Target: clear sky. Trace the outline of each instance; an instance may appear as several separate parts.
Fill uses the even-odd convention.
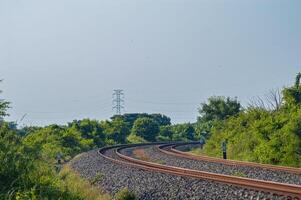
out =
[[[209,97],[213,95],[236,96],[244,105],[254,96],[262,96],[270,90],[293,84],[295,75],[301,68],[301,0],[138,0],[0,0],[0,78],[5,80],[0,86],[3,92],[0,97],[12,101],[9,120],[18,120],[27,112],[27,116],[21,124],[43,125],[54,123],[63,124],[74,119],[81,119],[87,117],[94,119],[105,119],[112,116],[112,91],[117,88],[125,89],[125,112],[137,112],[162,113],[171,117],[173,122],[195,122],[198,113],[196,108]]]

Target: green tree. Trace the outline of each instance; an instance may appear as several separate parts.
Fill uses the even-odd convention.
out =
[[[162,126],[161,125],[160,130],[159,136],[161,136],[166,139],[163,140],[171,140],[172,138],[173,133],[171,129],[171,126]]]
[[[171,125],[171,119],[168,117],[162,114],[161,114],[155,113],[157,114],[152,114],[148,116],[158,123],[159,126],[164,126]]]
[[[159,133],[159,126],[156,121],[155,121],[152,119],[146,117],[144,118],[139,118],[135,121],[131,132],[133,134],[141,137],[148,141],[155,141],[156,137]]]
[[[111,121],[108,121],[102,122],[102,126],[106,135],[107,139],[110,140],[114,141],[114,143],[125,143],[126,141],[126,137],[130,134],[130,130],[128,127],[128,123],[126,123],[123,119],[118,117],[119,118],[115,118]]]
[[[286,109],[281,109],[274,111],[257,108],[248,109],[240,113],[225,120],[216,121],[211,131],[211,136],[205,146],[204,151],[207,155],[221,157],[221,150],[220,143],[226,139],[228,140],[228,155],[229,159],[233,159],[281,165],[300,167],[301,161],[301,107],[295,105],[291,107],[287,105]]]
[[[291,87],[287,88],[286,87],[283,91],[283,96],[286,107],[290,107],[294,106],[299,105],[301,104],[301,88],[300,83],[301,73],[298,73],[296,76],[296,78],[295,85]]]
[[[231,99],[230,97],[224,98],[226,97],[216,96],[218,97],[214,96],[208,99],[208,103],[202,103],[200,109],[199,107],[199,111],[200,117],[199,115],[198,121],[205,122],[217,120],[223,120],[235,115],[239,113],[241,109],[241,104],[236,100],[238,99]]]
[[[157,122],[159,126],[171,125],[171,119],[168,117],[162,114],[156,114],[138,113],[127,113],[123,115],[116,115],[111,118],[112,122],[113,121],[117,118],[121,118],[123,121],[127,123],[129,128],[133,128],[131,127],[133,126],[135,121],[139,118],[146,118],[144,117],[150,118]]]
[[[2,99],[0,99],[0,121],[1,123],[1,118],[8,115],[7,112],[8,107],[9,109],[9,102],[6,101]],[[0,80],[1,83],[3,81],[1,80]],[[1,89],[0,92],[1,93],[2,93]]]
[[[82,120],[75,120],[71,123],[68,124],[68,128],[74,131],[80,132],[81,137],[82,137],[86,139],[92,139],[96,146],[100,147],[104,145],[105,138],[105,134],[103,129],[101,125],[97,120],[84,119]]]
[[[19,179],[22,175],[22,174],[26,173],[28,168],[26,164],[29,161],[22,155],[21,142],[21,138],[17,136],[14,132],[10,130],[7,123],[2,123],[0,126],[0,161],[1,165],[0,170],[0,194],[4,194],[8,191],[14,187],[18,186],[19,182],[14,183],[14,181]]]
[[[195,131],[193,125],[189,123],[184,123],[186,124],[180,124],[174,125],[171,127],[172,133],[173,131],[172,140],[178,141],[185,140],[183,141],[190,140],[194,140],[195,138]]]

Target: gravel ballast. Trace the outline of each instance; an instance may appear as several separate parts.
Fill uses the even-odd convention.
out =
[[[148,146],[128,148],[123,150],[122,153],[133,157],[132,152],[133,150],[139,148],[143,148],[147,156],[153,161],[168,165],[173,166],[191,169],[210,172],[215,173],[224,174],[228,175],[239,176],[255,179],[270,181],[285,183],[301,185],[301,175],[297,174],[290,173],[282,171],[275,171],[261,168],[257,167],[235,166],[225,165],[220,163],[204,161],[196,160],[180,157],[165,154],[159,151],[156,147],[152,145],[153,146]]]
[[[163,199],[220,199],[286,199],[286,198],[274,195],[274,196],[265,192],[257,191],[249,189],[246,189],[235,186],[210,181],[177,176],[161,173],[148,171],[144,170],[117,164],[104,158],[98,154],[97,150],[93,150],[82,155],[71,161],[71,167],[78,172],[85,178],[91,180],[96,176],[101,177],[96,183],[105,191],[112,195],[112,196],[121,189],[125,187],[134,192],[139,199],[143,200],[156,199],[156,200]],[[106,152],[106,155],[114,157],[113,149]]]

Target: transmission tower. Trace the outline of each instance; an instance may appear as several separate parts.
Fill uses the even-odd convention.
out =
[[[119,89],[115,89],[117,90],[114,90],[113,95],[113,105],[112,109],[116,111],[116,115],[121,115],[121,109],[124,109],[124,95],[123,90]]]

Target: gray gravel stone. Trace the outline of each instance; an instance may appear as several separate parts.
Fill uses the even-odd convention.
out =
[[[102,178],[96,183],[107,192],[113,195],[121,189],[127,187],[137,195],[138,199],[148,200],[153,199],[159,200],[176,199],[180,200],[187,199],[261,199],[262,192],[260,192],[239,187],[210,181],[177,176],[161,173],[148,171],[122,165],[116,164],[100,156],[95,149],[84,154],[70,162],[72,168],[79,172],[84,178],[92,180],[98,173],[102,174]],[[106,152],[106,155],[114,157],[113,149]],[[281,199],[280,197],[276,196],[275,199]],[[269,194],[265,194],[266,198]]]
[[[210,172],[229,175],[242,175],[249,178],[263,180],[293,184],[301,185],[301,174],[296,174],[280,171],[274,171],[257,167],[234,166],[226,165],[219,163],[195,160],[168,155],[161,152],[154,146],[144,146],[142,147],[138,147],[128,148],[122,151],[122,153],[127,155],[132,156],[132,150],[139,148],[144,148],[147,155],[152,160],[159,163],[174,166],[197,170]]]

